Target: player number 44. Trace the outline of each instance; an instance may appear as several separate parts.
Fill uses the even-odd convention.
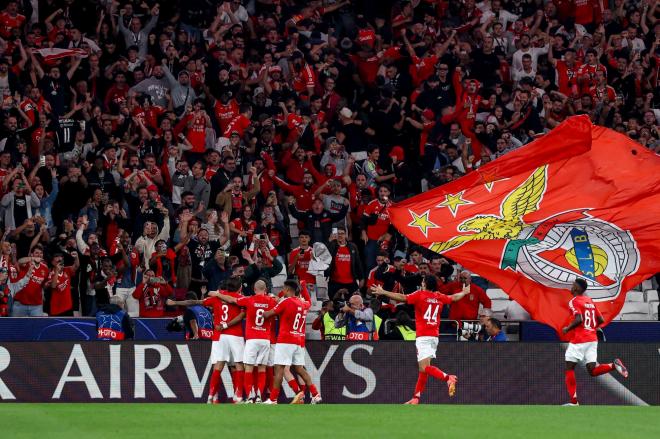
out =
[[[437,305],[429,305],[423,316],[426,321],[430,323],[436,323],[438,320],[438,315],[440,307]]]

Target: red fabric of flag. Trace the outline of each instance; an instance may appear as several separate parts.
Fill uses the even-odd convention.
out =
[[[394,205],[389,209],[393,224],[412,241],[443,254],[498,285],[530,313],[534,319],[548,324],[559,332],[571,319],[567,303],[572,298],[569,289],[577,277],[587,280],[588,292],[608,323],[621,311],[627,291],[660,270],[660,157],[636,142],[612,130],[592,125],[587,116],[576,116],[569,119],[548,134],[508,154],[457,180]]]

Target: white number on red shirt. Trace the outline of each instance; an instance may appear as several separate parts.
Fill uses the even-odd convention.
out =
[[[257,309],[256,311],[255,320],[255,325],[261,327],[264,323],[265,319],[264,318],[264,314],[265,310],[261,309]]]
[[[227,304],[223,304],[222,307],[222,314],[221,321],[226,322],[228,318],[228,315],[229,307]]]
[[[305,319],[301,313],[297,313],[294,320],[293,325],[293,330],[296,331],[300,331],[303,325],[304,325]]]
[[[587,329],[594,329],[594,326],[596,322],[595,314],[595,310],[585,310],[584,313],[584,328]]]
[[[438,305],[429,304],[428,307],[423,316],[425,320],[429,323],[433,324],[437,323],[440,306]]]

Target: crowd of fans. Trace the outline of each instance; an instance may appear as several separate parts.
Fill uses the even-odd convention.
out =
[[[378,282],[388,290],[413,291],[422,275],[435,274],[445,292],[459,291],[463,278],[451,261],[410,245],[390,224],[387,207],[392,203],[451,181],[547,132],[572,114],[588,114],[593,122],[621,131],[648,148],[659,151],[657,96],[660,26],[657,0],[462,0],[371,1],[347,0],[191,0],[156,3],[152,0],[8,0],[0,16],[0,88],[2,99],[0,170],[3,235],[0,250],[0,315],[91,315],[111,296],[121,296],[132,314],[150,317],[167,315],[166,298],[218,289],[228,277],[241,277],[246,293],[259,278],[277,287],[287,275],[306,281],[313,290],[320,274],[328,279],[326,310],[335,307],[337,325],[375,325],[360,318],[382,312],[379,303],[369,306],[369,287]],[[488,297],[474,284],[475,301],[467,301],[452,317],[476,319],[480,304],[488,309]],[[392,309],[392,316],[405,328],[409,320]]]

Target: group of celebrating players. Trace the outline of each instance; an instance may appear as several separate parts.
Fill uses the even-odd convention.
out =
[[[220,403],[219,390],[222,370],[227,364],[231,365],[234,394],[231,400],[236,403],[254,403],[277,404],[284,377],[295,394],[291,404],[304,404],[308,389],[312,404],[320,403],[322,398],[305,367],[305,325],[307,313],[311,306],[311,297],[304,281],[287,280],[278,298],[269,294],[266,282],[259,280],[254,284],[254,296],[241,295],[242,284],[239,279],[229,278],[224,290],[210,292],[204,300],[168,301],[168,305],[192,306],[201,305],[212,309],[214,325],[211,359],[213,366],[209,390],[208,403]],[[437,278],[426,275],[417,291],[407,295],[386,291],[380,285],[370,288],[373,295],[413,306],[415,312],[418,377],[413,396],[406,404],[419,404],[429,376],[447,383],[449,396],[454,397],[458,380],[456,375],[448,374],[431,364],[437,353],[440,318],[443,306],[462,299],[471,293],[467,284],[459,294],[447,295],[438,292]],[[568,303],[574,320],[562,330],[572,338],[565,355],[566,365],[565,382],[571,401],[568,405],[579,405],[576,391],[575,366],[579,363],[585,363],[589,374],[595,377],[616,370],[626,379],[629,373],[620,358],[606,364],[597,364],[597,330],[604,320],[593,302],[586,293],[587,285],[583,279],[577,279],[570,290],[574,298]],[[278,319],[277,332],[274,319]]]

